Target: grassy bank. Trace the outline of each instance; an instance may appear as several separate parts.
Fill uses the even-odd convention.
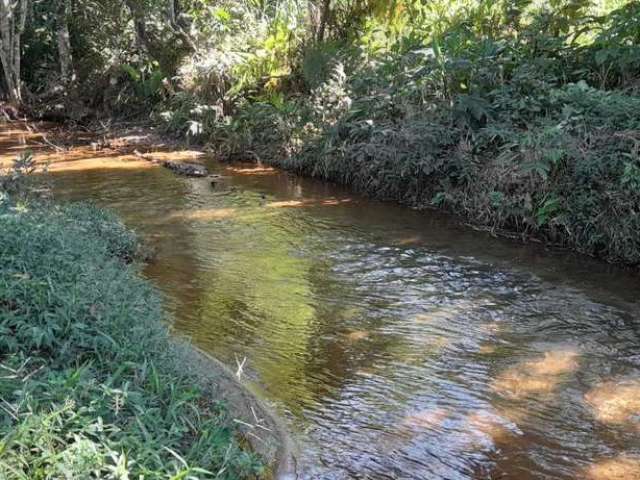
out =
[[[538,241],[630,266],[640,265],[640,149],[640,96],[630,91],[596,89],[583,82],[560,85],[530,78],[519,79],[474,96],[458,94],[451,101],[434,98],[428,104],[405,93],[406,76],[391,77],[382,88],[371,91],[375,76],[355,84],[332,80],[328,86],[338,100],[316,112],[308,106],[324,102],[319,98],[293,99],[283,107],[265,101],[244,105],[228,123],[213,124],[205,139],[225,159],[258,160],[306,175],[343,184],[368,195],[421,208],[439,208],[459,215],[464,221],[497,234]]]
[[[58,206],[33,206],[16,210],[4,205],[0,211],[0,478],[12,480],[108,478],[113,479],[163,478],[172,479],[211,478],[227,479],[258,478],[263,470],[258,459],[243,448],[223,405],[216,399],[208,398],[180,368],[180,355],[170,343],[158,294],[139,274],[134,263],[139,247],[136,237],[111,215],[88,205]]]

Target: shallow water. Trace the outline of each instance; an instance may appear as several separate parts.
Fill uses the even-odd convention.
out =
[[[111,159],[75,169],[53,171],[57,198],[91,200],[114,209],[156,249],[157,259],[145,273],[160,287],[175,318],[173,330],[235,367],[242,363],[243,375],[261,386],[265,395],[287,418],[300,441],[302,478],[309,479],[640,479],[640,281],[628,272],[577,256],[546,252],[538,246],[522,246],[461,227],[445,216],[365,200],[337,187],[254,166],[227,167],[208,160],[209,168],[225,176],[213,189],[208,180],[180,178],[165,170]],[[88,150],[76,157],[92,156]]]

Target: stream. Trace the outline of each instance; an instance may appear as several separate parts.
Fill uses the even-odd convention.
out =
[[[171,330],[219,358],[260,388],[264,396],[283,416],[300,445],[300,479],[450,479],[640,479],[640,280],[630,272],[577,255],[545,251],[541,245],[521,245],[461,226],[450,216],[367,200],[339,187],[254,165],[225,165],[208,158],[208,169],[223,176],[213,187],[208,178],[182,178],[163,168],[131,164],[124,168],[115,160],[87,164],[87,168],[52,169],[51,175],[57,200],[90,200],[114,210],[153,247],[157,255],[144,274],[162,290],[172,319]],[[5,137],[0,147],[5,153],[13,143]],[[94,155],[86,150],[75,154],[74,160]]]

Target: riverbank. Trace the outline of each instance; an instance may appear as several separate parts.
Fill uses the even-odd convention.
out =
[[[4,205],[0,213],[0,244],[4,245],[0,253],[0,318],[3,380],[0,384],[2,400],[0,433],[5,439],[0,457],[0,476],[7,479],[98,476],[102,478],[145,477],[248,479],[269,478],[282,472],[282,432],[274,430],[274,420],[267,410],[247,396],[241,385],[230,382],[229,373],[189,348],[170,340],[159,295],[138,273],[137,260],[141,247],[135,236],[110,214],[88,205],[63,206],[32,204],[17,210]]]
[[[406,75],[388,76],[382,84],[376,72],[361,72],[353,78],[330,78],[323,88],[305,96],[279,100],[278,104],[265,100],[245,102],[225,121],[216,121],[203,109],[195,109],[199,99],[177,105],[167,129],[181,131],[181,120],[191,112],[202,127],[196,137],[223,159],[255,161],[343,185],[374,198],[397,202],[417,209],[438,209],[455,215],[471,227],[524,242],[536,242],[636,268],[640,262],[640,215],[640,161],[638,143],[640,97],[632,91],[596,89],[583,82],[561,85],[541,79],[515,78],[509,83],[486,89],[474,96],[459,95],[452,99],[430,98],[427,106],[425,99],[406,92]]]
[[[151,153],[156,163],[168,160],[192,164],[208,151],[225,162],[247,161],[288,170],[300,175],[339,184],[367,196],[423,210],[438,210],[451,214],[467,227],[523,243],[538,243],[555,250],[575,252],[636,270],[640,261],[640,217],[636,213],[640,207],[636,132],[640,127],[636,113],[639,97],[623,92],[608,92],[578,85],[560,88],[553,94],[558,103],[543,114],[532,114],[527,125],[511,124],[509,110],[502,111],[502,137],[491,140],[493,126],[486,125],[469,136],[468,126],[458,126],[449,105],[434,105],[435,111],[418,112],[389,123],[385,111],[365,125],[343,112],[334,125],[320,124],[313,134],[302,134],[305,100],[293,100],[290,109],[280,109],[263,102],[246,104],[229,123],[213,122],[197,136],[179,137],[173,129],[147,123],[128,125],[113,124],[110,128],[88,131],[83,135],[73,135],[61,128],[33,130],[25,148],[41,147],[40,163],[55,157],[51,170],[99,168],[148,168],[153,165],[140,159],[136,149]],[[67,148],[64,162],[59,162],[56,144]],[[549,92],[540,92],[539,101],[549,103]],[[570,119],[563,118],[569,109],[575,113]],[[504,144],[508,136],[514,143]]]
[[[294,101],[291,108],[283,110],[262,102],[247,104],[230,123],[209,123],[209,129],[194,137],[182,138],[172,129],[146,122],[102,127],[78,134],[69,132],[62,126],[14,123],[15,131],[4,131],[2,135],[19,134],[25,138],[24,149],[36,149],[39,164],[50,162],[50,170],[118,168],[151,168],[154,164],[141,158],[138,149],[151,154],[153,161],[196,165],[207,152],[228,163],[243,161],[276,167],[308,177],[339,184],[366,196],[423,210],[438,210],[452,215],[464,226],[518,242],[541,244],[556,251],[572,251],[637,271],[640,260],[640,216],[635,213],[640,209],[637,142],[639,97],[623,92],[607,92],[575,84],[553,94],[560,103],[544,114],[530,117],[537,122],[524,126],[501,124],[514,145],[483,144],[493,127],[484,127],[470,137],[456,126],[449,107],[440,104],[438,112],[424,112],[386,126],[381,146],[371,147],[380,140],[371,124],[365,128],[368,145],[343,132],[356,127],[352,120],[340,120],[333,126],[325,125],[301,143],[299,109],[305,109],[304,101]],[[459,143],[442,145],[422,159],[424,143],[445,136],[428,133],[434,128],[465,137],[465,149]],[[568,108],[576,113],[570,122],[562,120]],[[435,161],[439,168],[423,170],[426,161]],[[0,166],[8,167],[11,156],[0,157]],[[540,102],[550,94],[540,92]]]

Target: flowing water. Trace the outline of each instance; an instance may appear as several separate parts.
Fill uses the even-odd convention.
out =
[[[235,369],[241,363],[244,376],[259,385],[265,395],[286,417],[301,446],[300,472],[303,479],[640,479],[640,280],[629,273],[579,256],[549,253],[538,246],[522,246],[462,227],[448,217],[365,200],[337,187],[254,166],[226,166],[209,159],[208,166],[225,177],[213,188],[209,180],[178,177],[165,169],[102,155],[98,160],[88,149],[65,155],[69,168],[51,169],[58,199],[90,199],[114,209],[156,249],[156,258],[145,273],[164,292],[176,335],[185,336]],[[14,141],[14,135],[0,143],[6,154]]]

